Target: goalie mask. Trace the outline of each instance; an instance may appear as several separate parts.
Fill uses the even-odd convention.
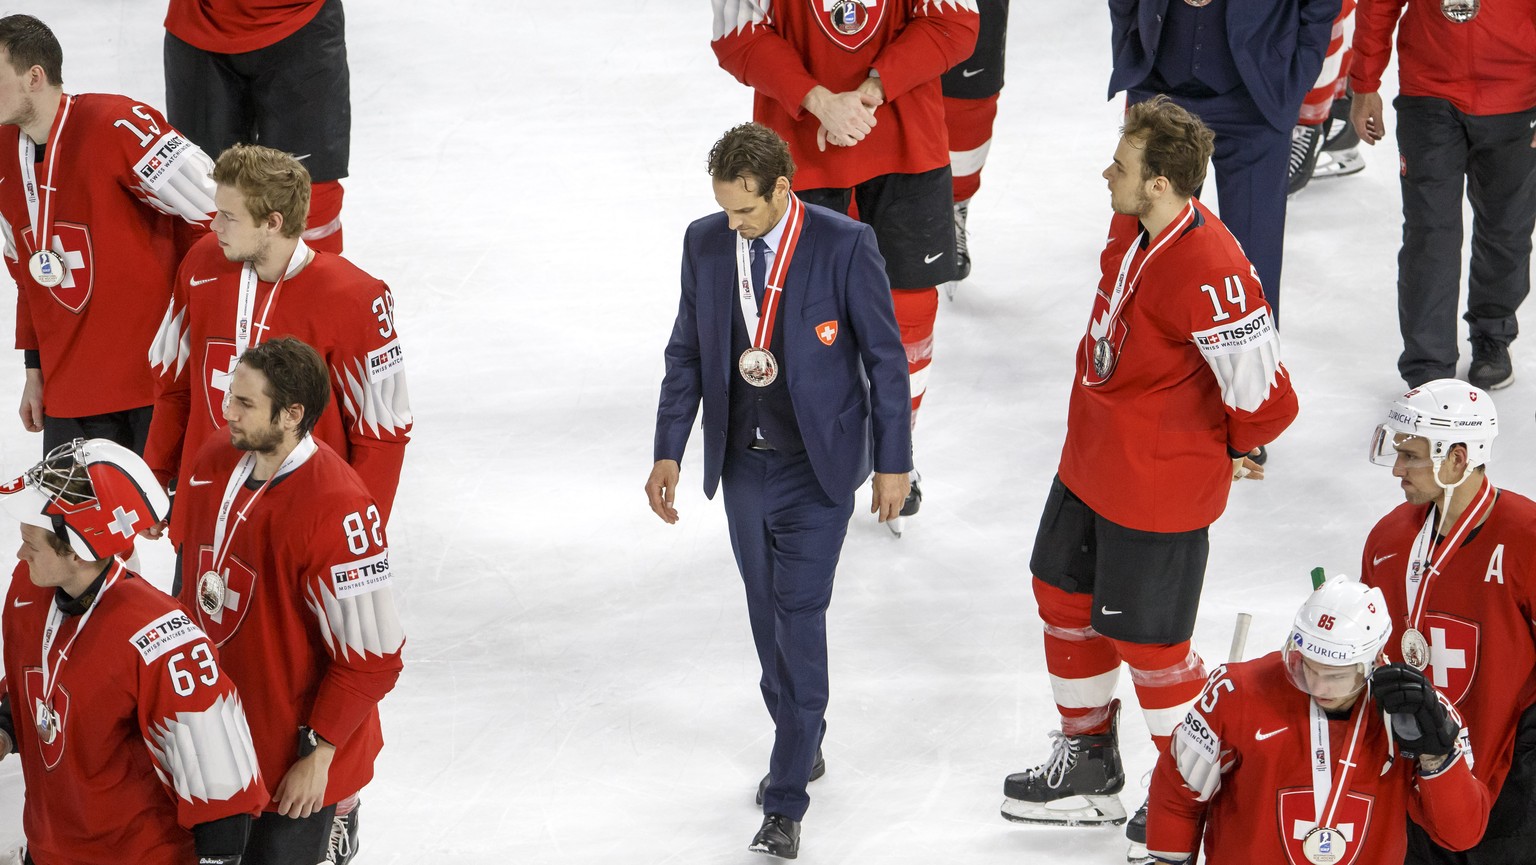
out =
[[[1337,701],[1352,697],[1363,689],[1392,632],[1392,624],[1382,591],[1342,576],[1333,576],[1310,596],[1297,613],[1283,653],[1286,670],[1294,685],[1320,701]]]
[[[99,561],[132,551],[136,533],[164,519],[169,510],[169,499],[145,462],[134,452],[107,439],[76,439],[53,449],[43,460],[9,483],[0,486],[0,506],[21,522],[49,530],[67,541],[75,554],[85,561]]]
[[[1454,488],[1474,469],[1486,464],[1490,456],[1491,444],[1497,433],[1497,412],[1491,397],[1484,391],[1457,379],[1438,379],[1407,392],[1388,409],[1386,422],[1377,426],[1370,455],[1372,463],[1393,467],[1398,457],[1396,449],[1406,435],[1421,438],[1429,444],[1429,456],[1438,484],[1440,466],[1455,444],[1464,444],[1467,452],[1467,474],[1449,485]]]

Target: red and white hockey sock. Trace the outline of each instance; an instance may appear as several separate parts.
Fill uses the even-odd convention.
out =
[[[999,93],[982,99],[966,99],[944,98],[953,180],[953,198],[956,203],[971,199],[979,189],[981,171],[984,166],[991,143],[998,102]]]
[[[1112,719],[1110,707],[1119,677],[1121,658],[1114,642],[1097,633],[1091,626],[1092,595],[1069,593],[1035,578],[1032,582],[1040,616],[1045,623],[1044,648],[1052,692],[1061,717],[1061,730],[1068,735],[1092,735],[1108,732]]]
[[[1205,684],[1206,674],[1203,662],[1189,641],[1173,644],[1153,645],[1114,641],[1119,654],[1130,666],[1133,683],[1150,733],[1159,755],[1167,749],[1174,729],[1184,718],[1187,710],[1194,702]]]
[[[1314,86],[1305,97],[1299,115],[1298,124],[1306,126],[1320,125],[1328,119],[1335,96],[1343,93],[1349,70],[1349,57],[1354,25],[1354,15],[1356,0],[1343,0],[1340,12],[1334,22],[1323,65]]]
[[[317,250],[340,255],[343,250],[343,239],[341,213],[344,191],[340,181],[327,181],[313,184],[307,226],[303,234],[304,243]]]
[[[932,360],[933,334],[938,305],[938,287],[892,290],[896,321],[900,331],[902,343],[907,355],[912,406],[912,424],[915,428],[917,414],[927,387],[928,373]]]
[[[359,804],[359,794],[355,793],[337,803],[335,814],[336,817],[343,817],[351,813]]]

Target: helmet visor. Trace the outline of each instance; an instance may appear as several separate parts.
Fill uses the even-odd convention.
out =
[[[1375,430],[1369,455],[1370,461],[1378,466],[1393,467],[1400,465],[1406,469],[1428,468],[1434,464],[1431,456],[1417,456],[1403,452],[1400,448],[1408,442],[1413,440],[1426,441],[1420,437],[1394,430],[1386,424],[1379,424]]]
[[[1364,689],[1370,670],[1365,662],[1338,666],[1327,665],[1305,657],[1289,642],[1283,651],[1283,658],[1287,674],[1293,684],[1300,690],[1321,702],[1333,702],[1353,697]]]

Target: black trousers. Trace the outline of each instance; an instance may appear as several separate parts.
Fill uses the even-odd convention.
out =
[[[203,51],[167,33],[164,42],[164,62],[167,94],[167,119],[215,159],[223,150],[236,143],[259,144],[300,156],[315,183],[338,180],[347,176],[350,145],[350,84],[342,0],[328,0],[313,20],[293,34],[268,47],[240,54],[220,54]]]
[[[45,415],[43,424],[44,450],[45,455],[58,445],[66,443],[76,438],[106,438],[132,450],[136,453],[142,455],[150,426],[152,411],[151,405],[132,409],[75,418],[58,418]]]
[[[1397,114],[1397,139],[1402,160],[1403,244],[1398,257],[1398,311],[1404,348],[1397,367],[1410,387],[1438,378],[1455,376],[1458,359],[1457,331],[1463,238],[1462,205],[1464,190],[1473,212],[1471,261],[1465,318],[1474,337],[1485,337],[1507,345],[1518,335],[1516,312],[1530,290],[1530,258],[1536,218],[1536,149],[1530,146],[1536,127],[1536,108],[1512,114],[1477,116],[1464,114],[1445,99],[1399,96],[1393,101]]]

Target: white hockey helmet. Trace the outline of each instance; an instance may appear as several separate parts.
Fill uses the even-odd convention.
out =
[[[1496,406],[1485,391],[1460,380],[1446,378],[1429,382],[1402,395],[1388,409],[1386,421],[1376,428],[1370,456],[1371,462],[1391,467],[1397,459],[1396,446],[1401,435],[1423,438],[1430,446],[1429,456],[1438,476],[1439,466],[1455,444],[1465,444],[1469,471],[1487,463],[1498,426]]]
[[[83,560],[96,561],[130,552],[138,532],[164,519],[169,510],[168,497],[143,459],[127,448],[106,439],[76,439],[53,449],[44,459],[13,480],[0,486],[0,507],[25,524],[47,529],[68,541],[73,551]]]
[[[1336,700],[1351,696],[1363,689],[1392,632],[1392,623],[1382,591],[1337,574],[1313,592],[1297,612],[1283,654],[1286,668],[1292,682],[1302,691],[1320,699]],[[1349,670],[1349,674],[1333,675],[1319,667]]]

